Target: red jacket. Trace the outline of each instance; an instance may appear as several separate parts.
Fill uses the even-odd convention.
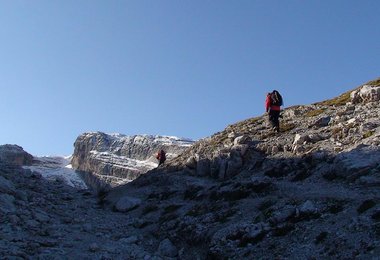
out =
[[[271,97],[269,93],[266,97],[265,106],[266,112],[270,111],[268,110],[271,109],[269,110],[279,111],[281,110],[280,106],[271,105]]]

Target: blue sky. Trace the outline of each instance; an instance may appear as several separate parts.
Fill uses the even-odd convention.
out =
[[[308,104],[334,97],[361,84],[380,76],[380,30],[378,14],[380,1],[374,0],[353,1],[349,0],[260,0],[214,1],[202,0],[138,0],[134,1],[60,0],[33,1],[1,0],[0,5],[0,95],[0,144],[18,144],[33,155],[67,155],[73,153],[73,144],[77,136],[86,131],[98,131],[127,134],[149,134],[172,135],[196,139],[209,136],[236,122],[263,114],[265,93],[276,88],[283,94],[286,106]]]

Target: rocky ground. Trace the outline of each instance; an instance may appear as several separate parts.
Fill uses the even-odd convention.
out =
[[[294,179],[293,175],[271,177],[264,173],[246,171],[227,181],[206,180],[201,182],[197,177],[183,176],[183,172],[163,173],[156,172],[139,179],[125,189],[115,190],[107,196],[110,201],[119,201],[115,205],[116,210],[126,211],[129,216],[138,218],[142,234],[150,234],[157,240],[170,239],[178,249],[183,249],[182,254],[175,255],[180,259],[254,259],[377,259],[380,255],[380,214],[378,185],[357,184],[338,180],[329,180],[314,172],[306,179]]]
[[[152,234],[157,240],[169,239],[180,251],[176,257],[183,259],[280,259],[380,259],[380,253],[380,191],[380,126],[379,121],[380,79],[333,99],[306,106],[297,106],[285,109],[281,122],[281,133],[277,134],[271,131],[264,116],[250,119],[228,126],[225,130],[198,142],[164,167],[147,173],[131,183],[111,191],[106,197],[106,202],[115,209],[140,219],[142,233]]]
[[[133,228],[134,218],[124,214],[103,209],[99,203],[97,197],[87,190],[78,190],[58,181],[53,182],[45,180],[38,174],[13,166],[2,164],[0,172],[0,259],[151,259],[158,249],[148,237],[142,237],[138,229]]]
[[[95,195],[87,190],[74,189],[61,181],[47,181],[37,173],[4,163],[0,164],[0,258],[11,259],[217,259],[380,259],[380,105],[380,79],[334,99],[306,106],[291,107],[285,110],[281,122],[281,133],[276,134],[269,129],[265,116],[250,119],[228,126],[225,130],[196,143],[180,156],[124,185]],[[0,157],[18,163],[26,160],[4,157]]]

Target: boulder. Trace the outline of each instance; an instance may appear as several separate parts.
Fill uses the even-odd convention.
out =
[[[366,102],[376,102],[380,100],[380,86],[363,85],[360,89],[354,91],[350,93],[351,102],[355,104]]]
[[[251,142],[251,138],[247,135],[241,135],[243,136],[236,137],[234,140],[234,145],[247,144],[250,142]]]
[[[306,134],[296,134],[294,138],[293,145],[299,145],[306,144],[310,139],[308,135]]]
[[[210,160],[206,158],[202,159],[200,159],[197,164],[197,175],[200,176],[209,176],[210,174]]]
[[[160,242],[158,249],[159,256],[160,255],[166,257],[175,257],[178,255],[178,251],[177,249],[172,242],[168,239],[164,239],[164,240]]]
[[[231,160],[228,160],[226,172],[226,177],[229,178],[235,176],[239,171],[240,173],[241,168],[243,165],[243,161],[241,157],[242,156],[234,156],[229,159]]]
[[[125,212],[132,210],[141,205],[142,201],[140,199],[132,197],[126,196],[125,197],[121,197],[116,203],[114,208],[115,208],[116,211]]]
[[[221,159],[219,163],[219,168],[218,179],[222,180],[226,178],[227,164],[227,160],[225,159]]]
[[[315,214],[317,211],[317,209],[313,202],[309,200],[308,200],[302,204],[299,209],[299,213],[302,214],[307,215],[311,214]]]
[[[237,144],[233,145],[232,149],[239,152],[241,156],[244,156],[246,153],[249,147],[249,145],[247,144]]]
[[[329,116],[325,116],[327,117],[322,117],[317,120],[313,125],[319,127],[323,127],[328,126],[331,120],[331,117]]]
[[[190,156],[192,157],[189,157],[186,161],[185,165],[189,168],[192,169],[196,169],[197,165],[197,162],[194,156]]]

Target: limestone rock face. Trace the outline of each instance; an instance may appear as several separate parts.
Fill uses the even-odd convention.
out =
[[[15,145],[5,144],[7,145],[0,145],[0,161],[10,164],[20,166],[27,165],[31,165],[33,161],[33,156],[30,154],[24,151],[22,147]]]
[[[158,150],[162,149],[166,152],[167,160],[175,157],[186,149],[192,145],[193,141],[186,139],[181,139],[176,137],[164,136],[141,135],[127,136],[119,134],[108,134],[100,132],[94,132],[81,134],[74,143],[74,152],[71,163],[74,169],[92,174],[104,181],[113,185],[120,184],[134,179],[149,170],[157,167],[157,161],[155,157]]]

